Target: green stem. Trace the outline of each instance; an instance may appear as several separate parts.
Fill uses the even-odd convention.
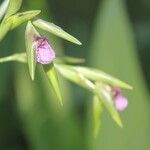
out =
[[[22,63],[26,63],[26,54],[24,53],[19,53],[9,56],[1,58],[0,59],[0,63],[4,63],[12,61],[17,61]]]

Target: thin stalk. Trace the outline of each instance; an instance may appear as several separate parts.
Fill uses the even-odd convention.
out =
[[[24,53],[16,53],[16,54],[9,56],[1,58],[0,59],[0,63],[4,63],[12,61],[18,61],[16,62],[26,63],[26,54]]]

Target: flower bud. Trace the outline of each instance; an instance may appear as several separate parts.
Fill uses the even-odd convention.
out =
[[[114,103],[115,107],[118,111],[122,111],[126,109],[128,105],[128,101],[126,97],[123,96],[120,89],[116,88],[112,88],[112,92],[114,96]]]
[[[50,64],[55,58],[55,53],[54,51],[48,42],[48,41],[45,37],[41,36],[39,37],[37,37],[36,42],[35,40],[34,46],[36,53],[36,58],[37,62],[41,63],[42,64]]]
[[[117,95],[119,96],[116,96],[114,100],[115,100],[115,107],[118,111],[122,111],[126,109],[128,105],[128,103],[127,98],[121,95]]]

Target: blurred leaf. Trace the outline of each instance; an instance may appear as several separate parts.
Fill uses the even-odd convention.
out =
[[[119,114],[114,106],[114,104],[111,94],[107,91],[105,86],[107,86],[100,83],[98,83],[96,84],[97,90],[97,95],[98,97],[102,102],[108,111],[115,122],[121,127],[123,127]]]
[[[20,9],[22,2],[22,0],[10,0],[9,3],[8,8],[5,15],[4,19],[5,19],[14,14]]]
[[[65,65],[55,64],[55,66],[58,71],[62,76],[71,81],[87,89],[92,92],[94,92],[95,88],[95,86],[91,81],[87,79],[80,73],[74,71],[71,67],[69,69],[67,65]]]
[[[20,25],[21,24],[33,18],[38,15],[41,11],[39,10],[31,10],[33,11],[28,11],[20,13],[18,13],[8,18],[7,21],[12,20],[13,23],[11,29],[13,29]]]
[[[26,48],[27,58],[29,70],[30,75],[32,80],[34,80],[35,71],[36,65],[36,59],[34,47],[33,48],[34,44],[33,46],[35,40],[37,36],[41,36],[39,34],[34,27],[30,21],[29,21],[26,28],[25,34],[25,38]]]
[[[129,100],[129,106],[127,110],[123,113],[122,118],[124,126],[123,130],[120,130],[114,126],[111,120],[104,114],[103,128],[100,139],[94,144],[96,148],[93,150],[96,150],[100,148],[106,150],[125,150],[129,149],[136,150],[146,149],[150,149],[150,144],[149,140],[150,138],[149,129],[150,119],[149,115],[150,111],[149,106],[150,106],[149,101],[150,97],[149,92],[144,81],[143,75],[138,58],[137,49],[135,42],[134,36],[129,19],[126,8],[126,2],[123,0],[104,0],[103,5],[101,4],[99,8],[94,28],[94,33],[93,40],[89,56],[92,66],[102,69],[118,77],[124,81],[129,82],[135,89],[131,92],[127,92],[126,95]]]
[[[52,63],[48,65],[46,65],[45,64],[44,69],[46,73],[46,74],[51,85],[52,86],[55,93],[57,97],[60,104],[63,105],[62,100],[62,96],[58,81],[57,74],[53,63]]]
[[[5,13],[8,7],[9,1],[10,0],[4,0],[0,6],[0,20],[1,20]]]
[[[12,21],[7,22],[2,24],[0,24],[0,42],[2,40],[10,29],[12,25]]]
[[[94,128],[93,132],[95,139],[98,135],[101,123],[101,118],[103,110],[103,107],[101,102],[97,96],[94,96],[93,99],[93,120]]]
[[[69,34],[59,27],[52,23],[45,21],[41,19],[39,19],[33,22],[33,24],[39,28],[40,28],[53,34],[64,39],[76,44],[81,45],[81,42],[74,37]]]

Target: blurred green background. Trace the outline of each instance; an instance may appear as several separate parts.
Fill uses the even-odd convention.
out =
[[[77,46],[65,41],[56,38],[50,35],[47,35],[51,44],[57,52],[57,55],[66,55],[86,58],[86,65],[99,68],[129,83],[134,87],[134,91],[124,91],[129,100],[129,106],[127,110],[121,114],[124,125],[124,129],[120,129],[111,119],[107,112],[103,113],[100,134],[98,138],[94,139],[92,135],[91,119],[92,113],[92,98],[87,91],[80,88],[75,85],[60,78],[62,93],[63,91],[64,107],[62,108],[55,102],[55,98],[47,81],[39,68],[36,73],[36,81],[32,82],[29,75],[27,65],[14,63],[0,64],[0,150],[91,150],[128,150],[150,150],[150,97],[149,93],[150,83],[150,71],[149,67],[150,47],[150,1],[146,0],[62,0],[24,0],[21,10],[38,9],[42,9],[41,17],[58,25],[82,41],[83,46]],[[21,52],[25,51],[24,34],[25,24],[9,33],[0,44],[0,57],[6,56],[15,52]]]

